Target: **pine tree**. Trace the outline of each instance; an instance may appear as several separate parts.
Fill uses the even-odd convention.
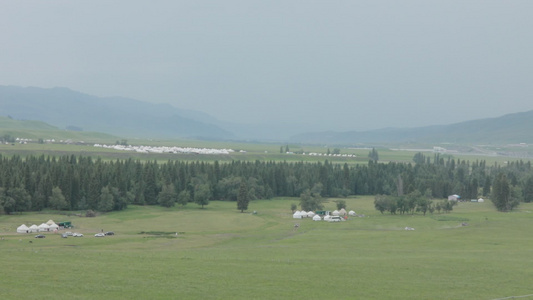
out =
[[[167,184],[163,185],[162,189],[158,196],[158,202],[161,206],[169,208],[170,207],[174,206],[177,199],[177,195],[175,191],[174,186],[173,184]]]
[[[241,213],[248,209],[249,199],[248,190],[246,182],[242,179],[241,181],[237,198],[237,206],[238,210],[241,210]]]
[[[60,188],[55,186],[52,190],[52,194],[49,198],[49,204],[51,208],[59,210],[66,209],[68,205],[62,192]]]
[[[206,184],[199,184],[195,186],[194,193],[194,202],[199,205],[201,205],[201,206],[203,210],[204,206],[209,204],[209,200],[211,196],[211,192],[209,186]]]
[[[114,199],[109,187],[106,186],[101,189],[101,193],[99,199],[98,205],[97,207],[99,211],[105,212],[110,211],[113,209],[114,205]]]
[[[523,190],[523,198],[525,203],[533,202],[533,176],[530,176],[525,182]]]
[[[509,183],[506,174],[501,173],[496,176],[494,182],[491,196],[491,200],[496,207],[498,211],[510,211],[519,204],[518,200],[512,195],[512,189]]]

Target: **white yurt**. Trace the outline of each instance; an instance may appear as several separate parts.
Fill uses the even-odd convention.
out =
[[[38,226],[40,232],[44,232],[49,231],[49,227],[46,223],[42,223],[42,224]]]
[[[53,231],[58,230],[59,226],[57,224],[53,223],[54,224],[48,224],[49,226],[49,231]]]
[[[484,199],[483,198],[479,198],[478,201],[479,202],[483,203],[484,201]]]
[[[355,211],[351,210],[351,212],[350,210],[348,214],[351,216],[356,216],[356,215]]]
[[[333,216],[339,216],[340,214],[338,210],[334,210],[332,213]]]
[[[343,207],[339,212],[339,214],[343,216],[347,215],[347,213],[345,209]]]
[[[293,214],[293,218],[297,219],[301,219],[302,217],[301,213],[299,212],[301,211],[297,211]]]
[[[27,233],[29,232],[29,228],[24,224],[23,224],[17,228],[17,233]]]
[[[34,224],[30,226],[29,229],[30,232],[39,232],[39,229],[37,225]]]
[[[56,224],[55,223],[54,221],[50,219],[51,220],[49,220],[45,223],[48,225]]]
[[[322,220],[320,216],[320,215],[317,214],[312,217],[313,221],[321,221]]]
[[[309,211],[307,214],[308,217],[314,217],[315,215],[316,214],[312,211]]]
[[[307,216],[307,212],[303,210],[299,212],[301,213],[300,214],[302,218],[306,218]]]

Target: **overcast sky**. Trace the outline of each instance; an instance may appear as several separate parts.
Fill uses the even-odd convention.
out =
[[[285,0],[165,1],[110,0],[18,1],[0,0],[0,85],[64,87],[98,96],[122,96],[155,103],[169,103],[179,108],[203,111],[223,120],[238,122],[290,122],[313,123],[323,129],[352,130],[444,124],[496,116],[533,109],[533,1],[448,0],[440,1],[385,1]]]

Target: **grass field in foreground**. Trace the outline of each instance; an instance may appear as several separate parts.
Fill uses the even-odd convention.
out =
[[[373,197],[346,198],[348,208],[366,216],[339,223],[315,222],[309,219],[295,220],[289,210],[291,203],[297,203],[298,199],[275,199],[250,202],[250,211],[256,210],[259,214],[239,213],[234,202],[212,202],[203,210],[192,204],[171,208],[133,206],[122,212],[113,212],[93,218],[68,217],[53,213],[29,213],[11,216],[0,216],[0,255],[2,259],[0,289],[2,299],[144,299],[451,299],[493,299],[511,296],[532,294],[533,262],[532,204],[521,204],[519,209],[511,213],[497,213],[491,203],[460,203],[451,214],[419,215],[382,215],[373,209]],[[33,234],[16,234],[14,229],[21,224],[38,224],[50,220],[60,221],[68,219],[76,226],[74,230],[86,234],[81,238],[60,238],[58,234],[49,233],[45,239],[35,239]],[[93,233],[114,230],[115,236],[96,238]],[[335,205],[332,198],[325,206],[332,211]],[[405,226],[414,227],[414,231],[404,231]],[[295,222],[300,224],[300,229],[294,229]]]

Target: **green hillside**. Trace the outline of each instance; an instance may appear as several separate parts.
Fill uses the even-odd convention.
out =
[[[412,128],[391,128],[367,131],[330,132],[317,132],[300,134],[292,137],[292,141],[301,143],[354,145],[358,144],[413,143],[443,143],[466,144],[504,144],[533,143],[533,135],[530,133],[533,128],[533,111],[505,115],[497,118],[491,118],[475,120],[447,125],[432,126]]]
[[[12,138],[17,138],[30,139],[37,142],[40,139],[71,140],[75,142],[83,141],[88,142],[99,142],[106,141],[113,142],[119,139],[115,136],[103,133],[95,132],[71,131],[63,130],[41,121],[25,120],[15,120],[9,117],[0,116],[0,137],[8,136]]]

